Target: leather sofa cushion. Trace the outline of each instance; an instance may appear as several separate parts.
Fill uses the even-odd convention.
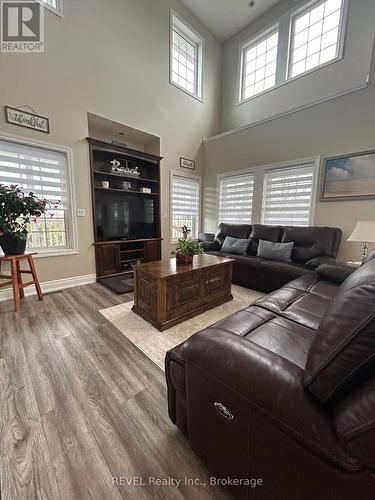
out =
[[[215,241],[219,243],[221,247],[226,237],[229,236],[235,238],[248,239],[251,231],[251,225],[239,224],[234,224],[220,223],[217,231],[215,235]]]
[[[264,260],[261,265],[258,282],[260,291],[269,292],[280,288],[292,280],[304,274],[313,274],[313,271],[306,269],[303,265],[292,262],[284,262],[280,261]]]
[[[335,428],[338,435],[347,448],[365,464],[375,469],[375,375],[369,380],[363,384],[340,402],[335,409]]]
[[[248,249],[248,254],[255,256],[257,255],[259,240],[261,239],[267,241],[276,242],[280,242],[282,231],[282,226],[271,226],[260,224],[253,224],[252,229],[250,235],[250,243]]]
[[[337,239],[341,240],[341,232],[338,228],[320,227],[309,227],[285,226],[283,231],[282,242],[294,242],[294,245],[292,253],[292,261],[303,264],[317,256],[336,256],[338,247],[337,244]]]
[[[258,289],[258,282],[261,262],[265,260],[259,257],[238,255],[222,251],[210,251],[209,254],[224,257],[232,258],[234,261],[232,279],[232,283],[252,289]]]
[[[375,259],[362,266],[349,276],[341,286],[321,322],[309,352],[305,373],[304,382],[309,391],[322,403],[329,403],[342,397],[354,387],[368,378],[375,371]]]
[[[341,283],[351,275],[357,268],[357,267],[345,264],[331,264],[323,264],[319,266],[316,270],[317,273],[324,278],[335,281]]]

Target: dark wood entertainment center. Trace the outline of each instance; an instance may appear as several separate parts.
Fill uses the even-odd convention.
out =
[[[116,145],[91,138],[87,138],[90,148],[92,202],[94,226],[94,238],[97,278],[101,278],[130,272],[134,264],[161,260],[160,200],[160,165],[161,157],[153,154]],[[100,225],[99,200],[104,196],[111,202],[111,193],[115,196],[128,197],[130,203],[134,196],[144,198],[153,199],[152,207],[153,225],[153,237],[119,238],[120,239],[108,238],[103,232]],[[113,173],[111,161],[116,160],[123,165],[130,165],[138,168],[139,176],[126,175]],[[130,187],[124,188],[124,182],[130,182]],[[142,188],[147,188],[152,192],[141,192]]]

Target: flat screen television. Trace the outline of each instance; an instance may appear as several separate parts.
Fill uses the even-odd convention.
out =
[[[142,194],[129,192],[125,194],[119,193],[102,191],[96,193],[96,219],[97,237],[99,241],[104,241],[124,239],[128,239],[151,238],[158,237],[156,200],[151,196],[146,196]]]

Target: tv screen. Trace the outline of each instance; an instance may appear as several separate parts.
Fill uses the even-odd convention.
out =
[[[141,195],[137,193],[117,194],[112,191],[107,193],[103,192],[97,192],[96,201],[96,223],[98,240],[103,241],[123,239],[150,238],[157,237],[156,211],[155,200],[153,197]]]

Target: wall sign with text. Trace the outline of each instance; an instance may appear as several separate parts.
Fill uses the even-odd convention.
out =
[[[50,132],[49,125],[49,119],[45,117],[31,113],[25,111],[20,109],[5,106],[5,114],[6,122],[28,128],[43,132],[48,133]]]
[[[195,170],[195,161],[193,160],[188,159],[181,157],[180,158],[180,167],[189,169],[194,170]]]

